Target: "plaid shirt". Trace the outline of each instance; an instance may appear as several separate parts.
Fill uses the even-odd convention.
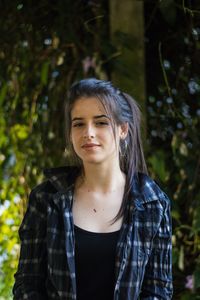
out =
[[[72,209],[74,185],[74,179],[77,175],[77,168],[60,167],[44,171],[48,179],[34,188],[30,194],[28,207],[19,231],[21,242],[21,249],[18,269],[15,275],[15,283],[13,288],[14,300],[43,300],[47,299],[68,300],[76,299],[75,256],[74,246],[75,242]],[[116,266],[115,271],[116,281],[113,300],[133,300],[140,299],[147,300],[172,299],[171,223],[170,210],[170,202],[166,195],[160,189],[156,183],[146,175],[141,174],[135,178],[132,190],[132,194],[128,203],[120,233],[116,251]]]

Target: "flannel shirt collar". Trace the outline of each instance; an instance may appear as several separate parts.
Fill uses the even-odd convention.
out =
[[[46,178],[47,178],[57,191],[63,193],[67,191],[72,187],[74,186],[75,178],[79,175],[80,171],[79,167],[63,166],[61,167],[51,168],[47,168],[43,170],[43,173]]]

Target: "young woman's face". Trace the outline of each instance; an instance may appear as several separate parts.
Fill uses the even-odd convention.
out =
[[[103,106],[100,101],[96,98],[81,98],[76,101],[72,109],[71,114],[71,139],[73,146],[74,150],[84,164],[89,163],[101,163],[105,162],[108,163],[112,160],[116,160],[116,162],[119,162],[119,144],[120,138],[124,138],[125,134],[123,129],[120,125],[116,127],[116,137],[114,137],[113,128],[112,128],[110,116],[107,115]]]

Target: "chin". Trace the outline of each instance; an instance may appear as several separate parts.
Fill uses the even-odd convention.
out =
[[[86,163],[84,164],[101,164],[103,161],[99,159],[85,159],[81,161],[84,163],[82,164]]]
[[[84,165],[85,164],[101,164],[104,160],[104,159],[99,157],[95,157],[89,156],[91,157],[81,157],[81,159]]]

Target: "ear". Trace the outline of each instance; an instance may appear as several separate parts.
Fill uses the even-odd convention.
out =
[[[127,136],[129,128],[129,126],[127,122],[124,123],[120,125],[120,129],[119,134],[121,139],[125,139]]]

